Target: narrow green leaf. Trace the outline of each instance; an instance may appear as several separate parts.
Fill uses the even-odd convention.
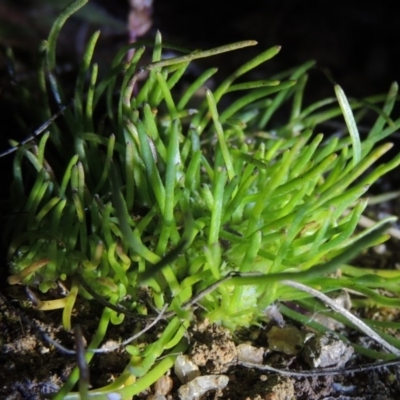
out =
[[[360,162],[361,158],[361,147],[360,138],[358,130],[351,107],[345,94],[341,87],[339,85],[335,85],[335,92],[346,123],[352,141],[353,157],[352,162],[354,167]]]

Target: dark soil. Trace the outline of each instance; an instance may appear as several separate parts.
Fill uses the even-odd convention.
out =
[[[280,399],[308,399],[312,400],[329,399],[397,399],[400,393],[400,368],[396,366],[352,374],[332,375],[304,378],[283,376],[258,369],[242,366],[237,360],[236,344],[243,342],[265,348],[264,362],[272,367],[294,371],[309,370],[302,357],[300,352],[296,355],[287,355],[279,351],[268,350],[268,342],[266,338],[271,325],[240,332],[240,338],[233,338],[227,330],[203,321],[191,329],[188,338],[190,345],[188,352],[190,358],[200,369],[202,375],[225,374],[229,379],[228,385],[222,390],[208,392],[202,399],[239,399],[243,400]],[[75,357],[67,355],[57,349],[43,337],[43,332],[67,348],[74,349],[74,336],[64,331],[60,325],[60,312],[44,313],[33,310],[26,301],[17,300],[22,291],[18,290],[0,296],[0,323],[1,339],[0,362],[0,399],[17,400],[37,400],[46,398],[59,389],[77,363]],[[90,368],[92,388],[100,387],[109,383],[121,373],[130,357],[123,351],[116,351],[103,355],[95,356]],[[82,328],[84,337],[89,340],[97,323],[99,312],[95,303],[93,309],[80,307],[81,314],[75,318]],[[134,326],[128,321],[117,327],[112,327],[107,335],[106,341],[114,342],[129,336]],[[168,391],[165,395],[167,399],[179,399],[178,390],[181,384],[172,370],[168,379],[170,383]],[[345,367],[360,366],[368,361],[364,358],[354,355]],[[159,383],[137,397],[145,399],[153,399]],[[156,328],[153,334],[158,334]]]

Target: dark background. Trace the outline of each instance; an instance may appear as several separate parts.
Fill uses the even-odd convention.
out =
[[[399,15],[396,11],[395,2],[384,1],[362,2],[351,0],[344,1],[250,0],[236,2],[219,0],[186,1],[178,0],[153,0],[153,24],[146,36],[152,38],[158,28],[162,32],[164,40],[195,49],[215,46],[241,40],[254,39],[260,44],[255,48],[230,55],[221,66],[229,70],[249,59],[249,54],[256,54],[269,47],[276,45],[283,45],[281,53],[265,67],[263,73],[265,78],[274,72],[289,68],[311,59],[317,60],[319,66],[329,69],[335,79],[351,96],[363,96],[386,91],[392,81],[398,79],[399,27]],[[100,28],[102,32],[98,50],[104,58],[111,57],[127,39],[127,22],[129,11],[129,0],[90,0],[89,5],[62,29],[59,41],[60,62],[67,59],[70,64],[78,62],[90,32]],[[0,46],[11,45],[19,56],[26,61],[34,59],[39,42],[46,37],[51,25],[59,11],[70,0],[0,0]],[[0,71],[4,74],[4,59],[0,58]],[[213,65],[221,65],[219,58],[211,61]],[[145,2],[151,0],[130,0]],[[4,75],[1,83],[4,88]]]
[[[400,48],[399,41],[399,15],[395,8],[395,2],[376,1],[372,2],[321,0],[323,1],[309,1],[249,0],[237,2],[238,6],[226,6],[231,3],[219,0],[185,1],[156,1],[155,12],[155,21],[157,26],[173,40],[177,40],[185,44],[203,47],[246,39],[256,39],[259,43],[258,52],[274,45],[283,45],[282,51],[266,68],[265,75],[279,70],[286,69],[311,59],[317,60],[319,66],[328,68],[337,82],[352,96],[364,96],[386,91],[392,81],[398,79],[399,75],[398,57]]]
[[[387,92],[391,83],[399,78],[399,16],[395,8],[395,2],[384,1],[362,2],[351,0],[344,1],[250,0],[236,2],[219,0],[186,1],[178,0],[153,0],[152,26],[144,37],[152,39],[158,29],[162,32],[163,40],[194,49],[205,49],[241,40],[253,39],[258,41],[258,46],[195,62],[196,72],[206,67],[220,67],[216,79],[223,77],[262,51],[274,45],[282,45],[279,55],[257,69],[249,79],[267,79],[275,73],[294,67],[311,59],[317,61],[317,67],[310,71],[310,77],[306,91],[306,103],[334,95],[332,83],[338,82],[349,97],[363,97]],[[42,123],[35,108],[23,106],[18,96],[20,87],[33,84],[39,61],[38,48],[41,41],[46,38],[54,20],[68,0],[0,0],[0,152],[9,147],[8,138],[21,140]],[[129,0],[90,0],[88,4],[62,28],[58,43],[58,56],[59,74],[70,80],[70,88],[74,85],[75,77],[74,72],[81,59],[88,39],[94,30],[101,29],[101,35],[97,47],[96,60],[100,65],[100,70],[106,70],[116,51],[128,41]],[[15,55],[15,68],[14,83],[8,72],[6,51],[7,46],[12,47]],[[0,157],[0,168],[4,169],[8,162]],[[135,1],[150,4],[152,0],[130,0]],[[4,174],[2,188],[9,178]],[[35,106],[40,105],[41,100],[38,96]]]

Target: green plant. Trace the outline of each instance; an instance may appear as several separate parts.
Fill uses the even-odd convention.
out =
[[[397,271],[368,271],[345,264],[364,246],[370,246],[388,239],[380,227],[395,219],[390,217],[356,233],[356,228],[368,202],[363,196],[371,184],[400,163],[400,155],[371,169],[372,165],[391,148],[390,144],[376,145],[400,127],[400,120],[389,117],[397,97],[397,85],[393,84],[387,96],[376,96],[350,105],[341,88],[336,86],[336,97],[303,107],[303,94],[312,61],[270,80],[235,83],[242,75],[277,55],[279,47],[268,49],[226,78],[214,92],[206,88],[204,101],[196,109],[191,106],[193,96],[217,70],[206,70],[181,94],[175,89],[191,60],[255,44],[249,41],[163,60],[161,35],[157,35],[150,65],[138,66],[145,49],[138,43],[124,47],[116,56],[108,74],[98,81],[98,67],[91,62],[99,32],[90,39],[79,73],[71,106],[63,108],[64,116],[52,122],[37,144],[28,141],[19,147],[15,156],[12,201],[15,207],[10,230],[11,283],[38,287],[44,293],[56,287],[57,280],[69,282],[69,294],[64,298],[37,302],[40,310],[62,308],[64,328],[72,329],[71,314],[78,295],[88,299],[94,297],[106,305],[97,331],[85,354],[87,364],[105,336],[109,324],[121,324],[126,316],[144,320],[157,317],[144,299],[150,300],[154,309],[165,311],[166,326],[160,338],[143,349],[140,341],[126,348],[133,357],[119,377],[106,387],[88,391],[87,382],[81,379],[80,394],[83,398],[106,398],[111,392],[128,399],[147,387],[172,366],[176,354],[186,350],[185,333],[194,319],[193,306],[200,302],[203,315],[232,329],[258,323],[266,307],[277,301],[293,300],[312,310],[321,305],[308,294],[281,282],[288,279],[308,284],[323,292],[347,288],[366,294],[375,305],[400,307]],[[55,73],[55,52],[57,36],[65,20],[87,1],[77,0],[66,8],[56,22],[45,45],[40,82],[45,103],[44,118],[51,118],[48,91],[60,106],[67,103]],[[324,138],[323,134],[314,134],[315,125],[341,115],[345,117],[349,135]],[[377,118],[367,137],[361,141],[352,110],[375,110]],[[80,396],[70,392],[80,376],[77,368],[56,398],[72,399]],[[274,114],[284,105],[290,105],[290,116],[285,123],[273,122]],[[386,358],[387,354],[357,347],[359,351],[376,358]],[[305,323],[303,316],[283,307],[284,313]],[[131,47],[137,49],[130,63],[123,60]],[[234,100],[224,109],[218,105],[224,96]],[[94,117],[104,103],[107,109],[102,117]],[[395,296],[381,295],[376,289],[383,287]],[[400,348],[399,340],[388,337],[387,341]],[[143,83],[137,80],[147,73]],[[27,175],[34,182],[27,185]]]

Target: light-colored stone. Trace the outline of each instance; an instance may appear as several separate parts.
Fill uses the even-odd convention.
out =
[[[228,376],[224,375],[206,375],[198,377],[186,384],[181,386],[178,390],[180,400],[196,400],[207,392],[211,390],[216,390],[225,388],[229,381]]]
[[[249,344],[244,343],[237,346],[237,350],[238,360],[240,362],[244,362],[256,364],[263,364],[263,358],[265,351],[265,349],[252,346]]]
[[[193,363],[187,355],[179,355],[176,360],[174,366],[174,371],[181,383],[186,383],[192,380],[201,375],[199,369],[197,365]]]

